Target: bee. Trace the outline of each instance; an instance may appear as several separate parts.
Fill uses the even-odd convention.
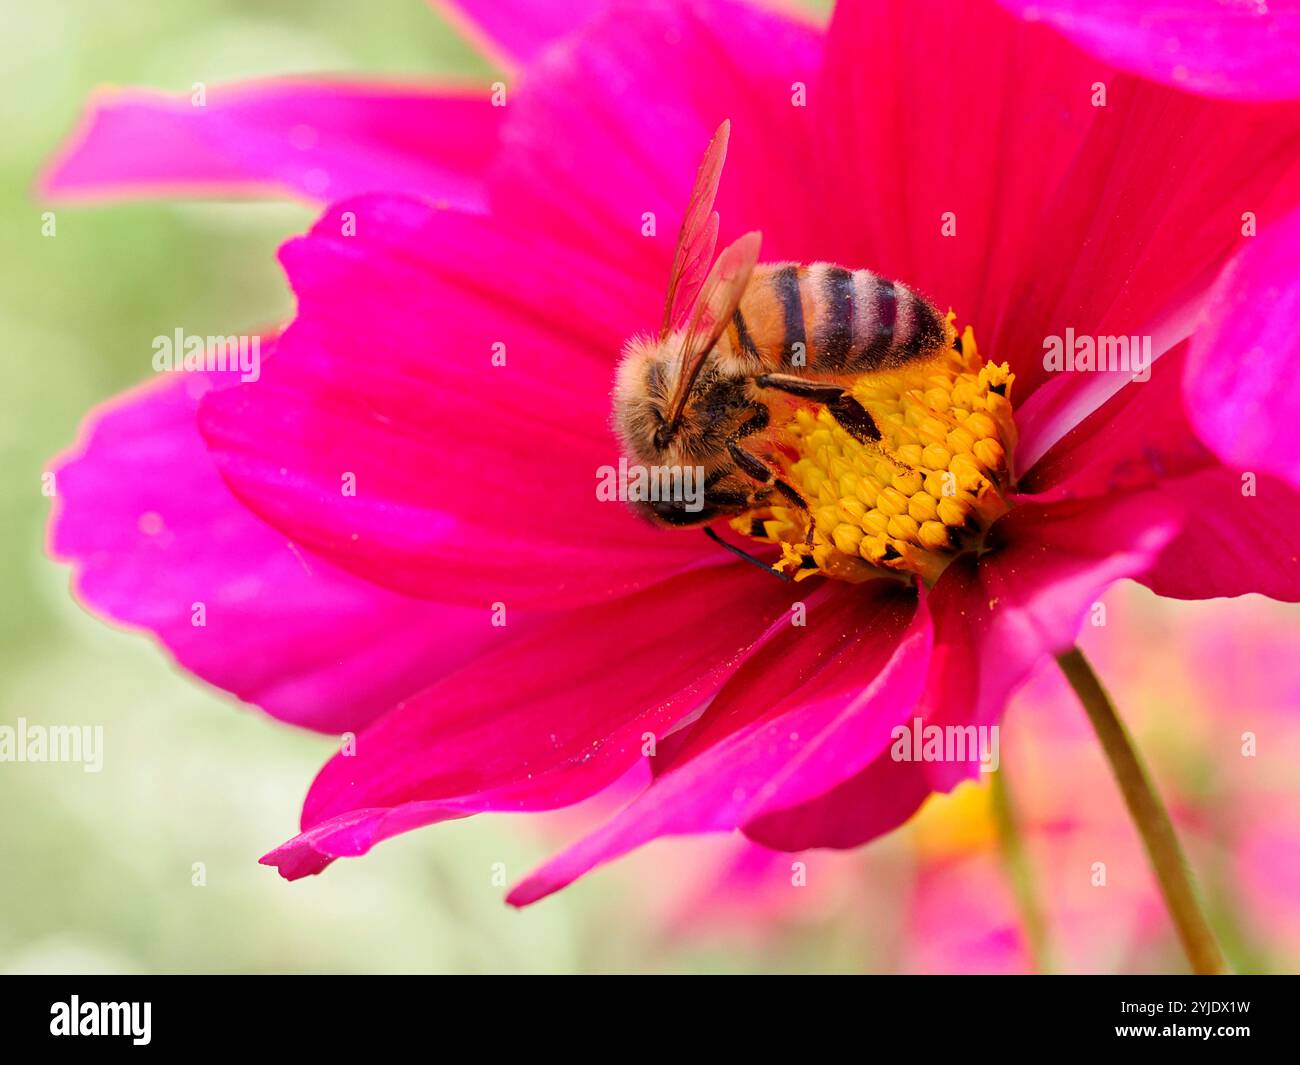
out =
[[[624,345],[613,394],[613,422],[629,461],[658,468],[704,468],[703,505],[688,507],[674,498],[632,504],[653,523],[673,527],[703,526],[777,501],[807,511],[807,502],[780,475],[767,434],[799,402],[824,405],[842,427],[864,443],[879,443],[881,435],[869,412],[848,391],[856,378],[934,356],[950,343],[947,323],[932,304],[910,288],[864,269],[852,270],[826,262],[758,264],[761,234],[749,231],[724,249],[708,269],[717,241],[719,217],[713,208],[727,149],[730,122],[724,121],[710,142],[697,175],[674,253],[662,325],[656,337],[634,337]]]

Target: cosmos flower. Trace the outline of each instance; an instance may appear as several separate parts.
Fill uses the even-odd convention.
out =
[[[106,99],[45,181],[51,193],[290,188],[330,203],[315,226],[280,252],[298,307],[252,383],[218,372],[166,378],[91,416],[88,438],[60,463],[51,550],[74,565],[77,594],[103,616],[153,631],[187,669],[290,722],[357,736],[314,780],[297,836],[262,859],[292,880],[416,827],[481,812],[555,809],[639,773],[645,787],[622,811],[516,886],[509,899],[525,905],[656,836],[737,830],[770,848],[854,847],[906,821],[928,797],[980,772],[971,760],[899,760],[892,751],[896,725],[996,725],[1011,692],[1073,643],[1083,615],[1111,583],[1128,577],[1175,599],[1258,593],[1300,599],[1300,497],[1273,468],[1226,465],[1195,434],[1213,435],[1219,393],[1188,369],[1241,374],[1240,390],[1273,388],[1278,364],[1238,349],[1234,329],[1193,332],[1214,280],[1246,242],[1244,213],[1267,227],[1300,204],[1300,84],[1270,50],[1294,22],[1189,3],[1153,25],[1116,1],[1085,20],[1071,3],[861,0],[839,4],[828,28],[755,6],[644,1],[563,8],[461,2],[459,16],[510,72],[491,90],[290,84],[209,89],[205,108],[132,95]],[[780,582],[690,532],[655,529],[593,491],[599,469],[619,459],[608,416],[615,360],[626,338],[658,325],[676,228],[704,145],[723,118],[733,130],[719,201],[723,238],[761,229],[764,259],[866,266],[952,308],[963,341],[931,377],[900,376],[860,392],[904,473],[812,410],[782,428],[788,475],[814,500],[816,538],[778,507],[727,534],[757,553],[775,541],[804,580]],[[1139,373],[1050,366],[1044,347],[1067,338],[1144,337],[1155,363]],[[1267,256],[1235,272],[1246,288],[1295,284]],[[1155,37],[1187,46],[1173,66]]]

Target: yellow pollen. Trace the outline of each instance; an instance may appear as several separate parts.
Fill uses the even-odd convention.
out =
[[[817,574],[850,581],[914,574],[931,584],[959,553],[979,550],[988,527],[1010,509],[1006,497],[1012,483],[1011,459],[1017,439],[1009,395],[1014,378],[1007,364],[985,363],[979,355],[971,328],[965,328],[960,352],[950,346],[956,335],[951,312],[948,317],[949,347],[929,359],[891,371],[863,376],[850,385],[851,394],[868,411],[882,435],[878,443],[864,443],[846,431],[826,408],[797,407],[778,427],[778,459],[784,477],[808,503],[808,509],[772,504],[734,520],[735,530],[781,547],[783,556],[775,565],[801,579]]]

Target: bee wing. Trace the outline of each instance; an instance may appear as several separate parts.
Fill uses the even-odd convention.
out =
[[[758,258],[761,242],[761,233],[752,231],[738,238],[719,255],[699,293],[682,346],[677,384],[669,408],[671,412],[670,424],[677,424],[685,404],[686,397],[708,354],[729,324],[747,287]]]
[[[714,253],[719,227],[719,218],[713,207],[725,160],[729,136],[730,120],[724,120],[718,128],[708,146],[698,171],[679,234],[669,280],[660,339],[664,339],[694,304]]]

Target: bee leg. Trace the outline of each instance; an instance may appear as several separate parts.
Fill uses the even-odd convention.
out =
[[[869,412],[850,394],[841,386],[811,381],[791,375],[779,374],[763,374],[755,378],[755,383],[764,388],[773,388],[795,396],[823,404],[842,427],[862,443],[879,444],[882,438],[880,431]]]
[[[751,510],[757,505],[762,502],[768,491],[765,487],[757,492],[743,493],[715,489],[713,485],[706,481],[705,501],[716,510],[721,509],[734,512]],[[737,556],[784,581],[790,582],[793,578],[770,566],[741,548],[724,540],[710,526],[704,526],[703,531],[708,538]],[[714,476],[714,483],[723,476],[727,471],[718,471]]]
[[[750,417],[735,430],[732,439],[739,440],[767,429],[770,422],[770,414],[768,408],[761,404],[756,404],[751,408]]]
[[[780,477],[761,459],[748,452],[734,440],[728,446],[730,455],[741,472],[757,482],[765,488],[772,489],[781,494],[791,505],[803,511],[807,517],[806,546],[812,546],[814,527],[813,517],[807,502],[794,487]]]
[[[808,511],[808,505],[799,492],[781,478],[761,459],[740,447],[737,442],[733,441],[728,445],[730,455],[741,472],[764,487],[774,489],[786,498],[791,504],[800,509]]]
[[[707,537],[723,547],[727,550],[748,562],[786,582],[793,581],[792,577],[773,568],[739,547],[724,540],[710,527],[705,526],[703,531]]]
[[[899,469],[911,469],[885,447],[880,430],[869,412],[848,392],[840,386],[810,381],[790,375],[778,374],[763,374],[753,379],[760,387],[777,389],[792,395],[823,404],[841,427],[861,443],[873,446]]]
[[[753,380],[758,387],[775,389],[788,394],[822,403],[829,404],[844,395],[845,391],[841,386],[814,381],[788,374],[767,373],[756,376]]]

